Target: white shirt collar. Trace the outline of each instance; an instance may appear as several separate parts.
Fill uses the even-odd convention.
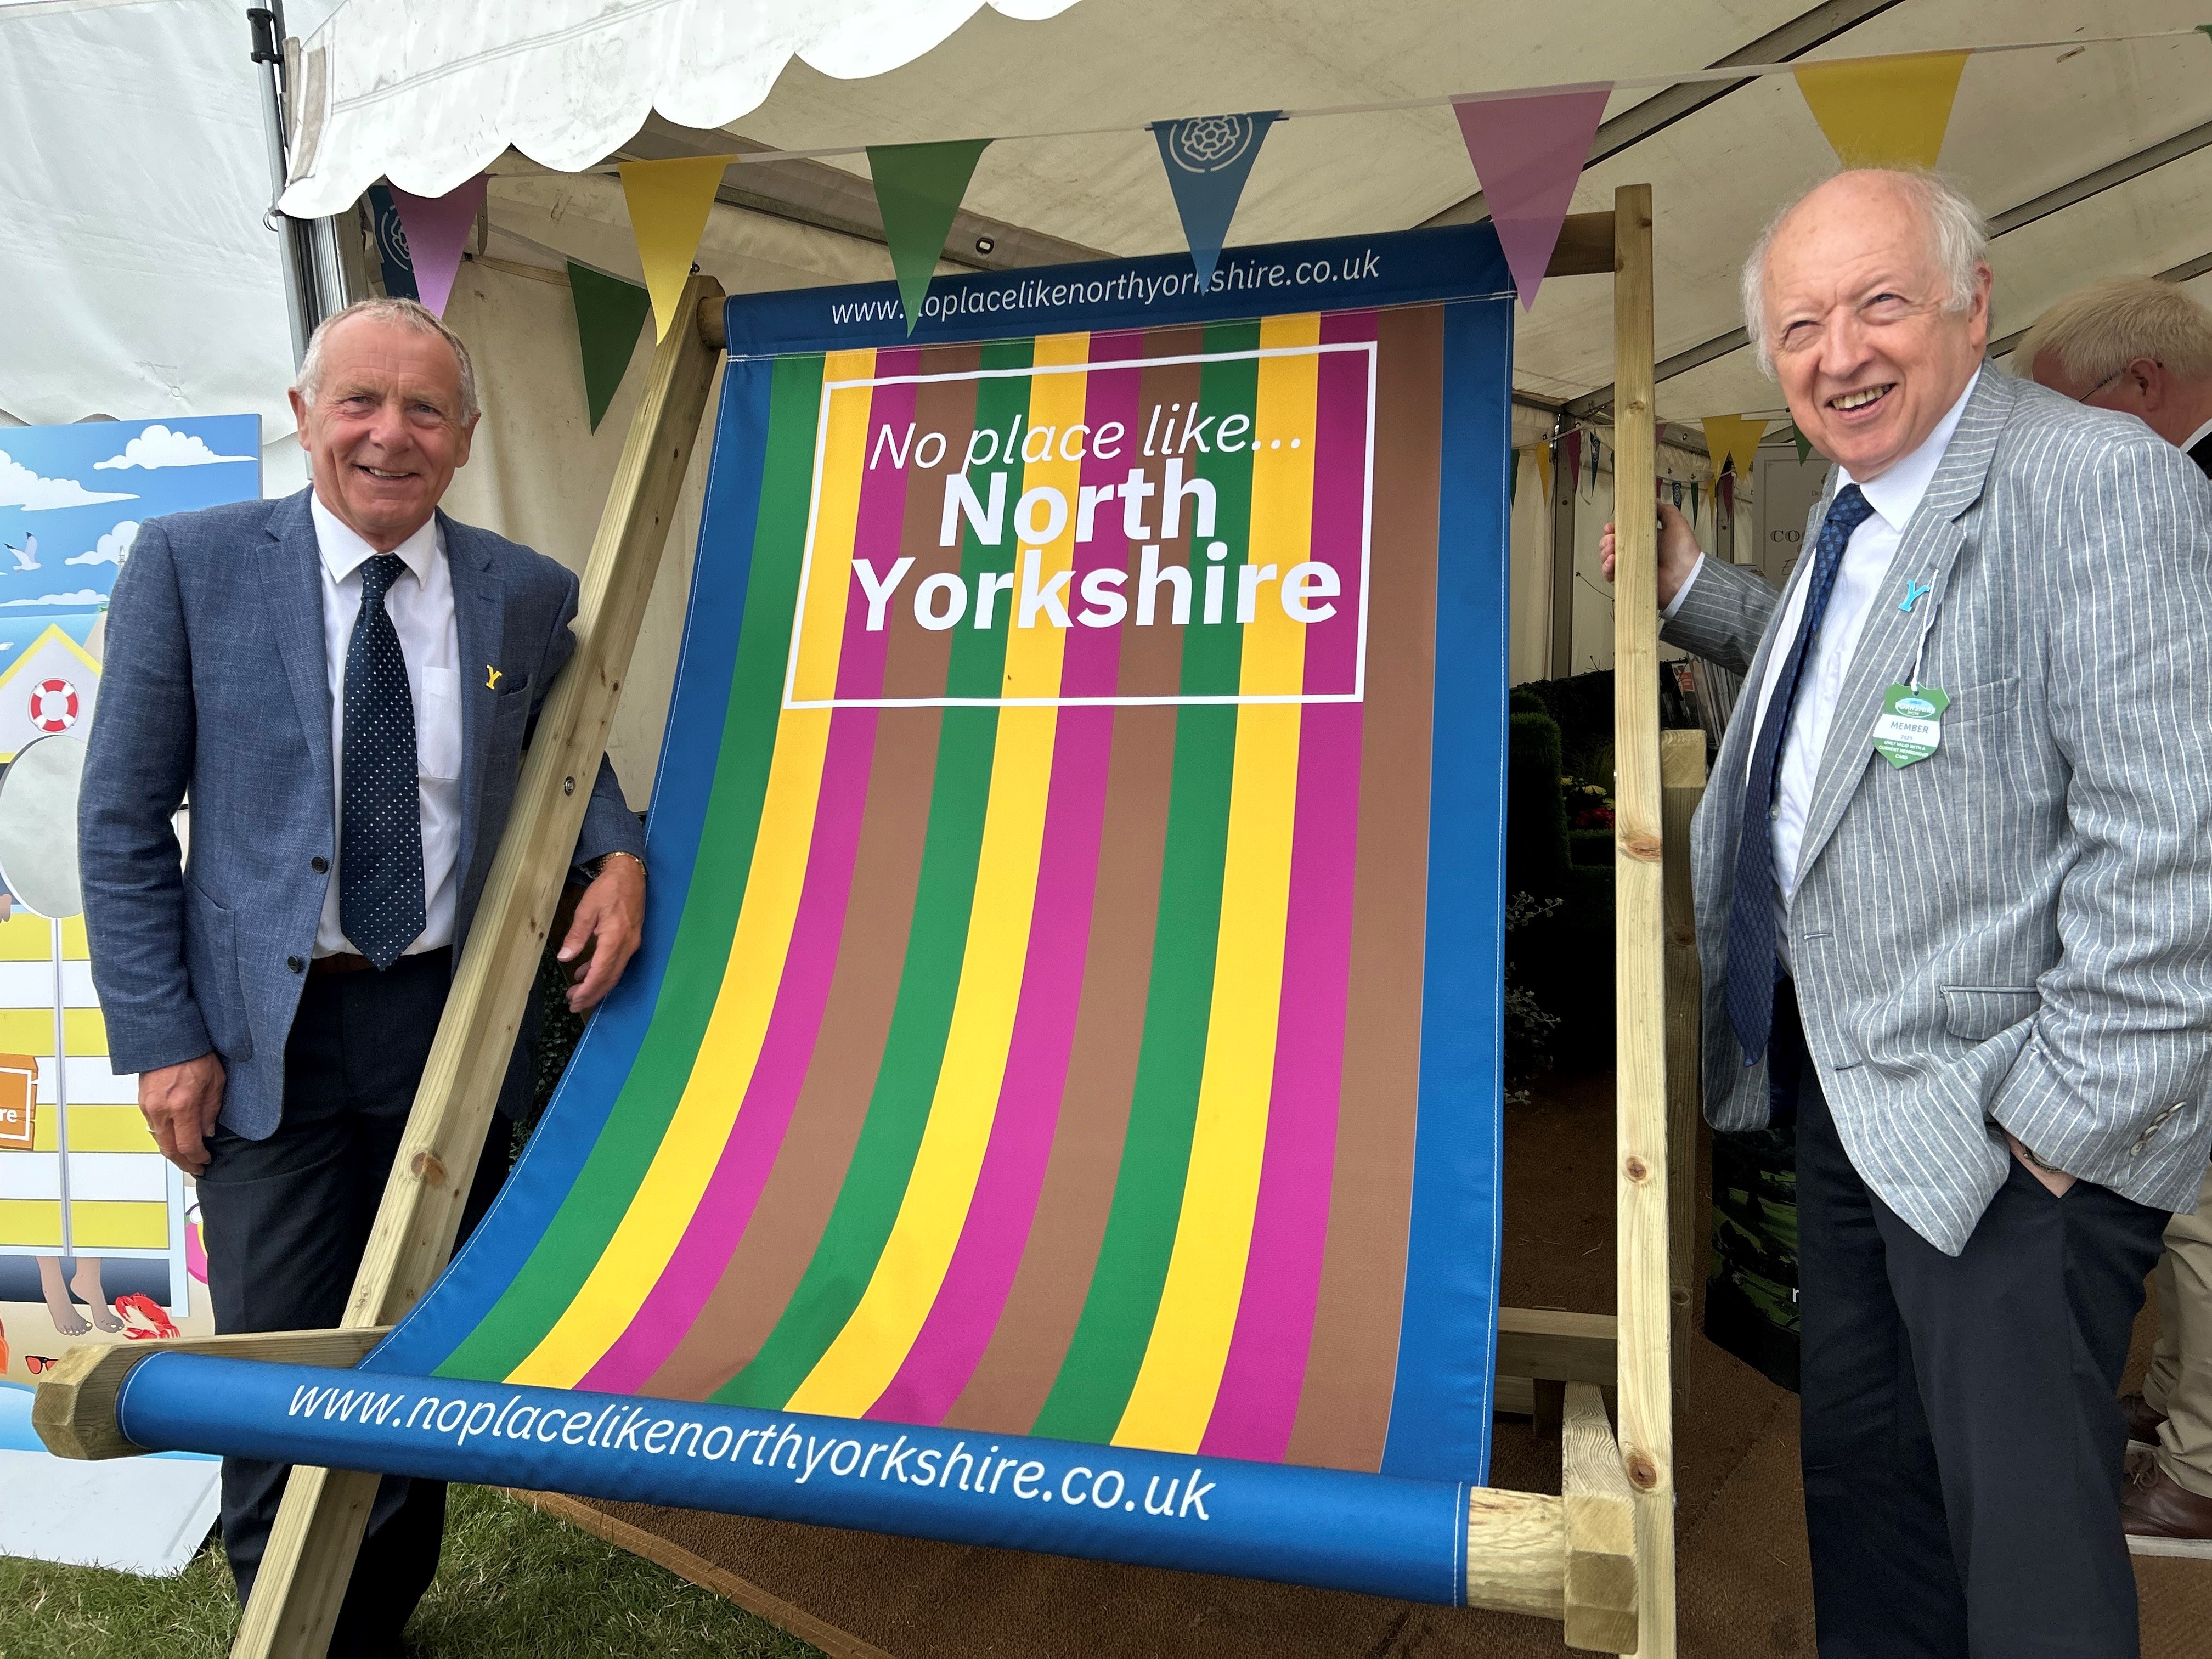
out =
[[[2191,451],[2209,435],[2212,435],[2212,420],[2208,420],[2193,432],[2179,447],[2185,453]]]
[[[316,532],[319,552],[333,584],[342,582],[377,553],[357,532],[331,512],[311,487],[311,513]],[[440,539],[435,514],[392,552],[398,556],[420,585],[424,581],[430,560],[438,553]]]
[[[1983,370],[1978,368],[1959,398],[1923,441],[1872,482],[1854,480],[1847,469],[1838,467],[1838,489],[1856,482],[1867,501],[1893,530],[1902,533],[1929,486]]]

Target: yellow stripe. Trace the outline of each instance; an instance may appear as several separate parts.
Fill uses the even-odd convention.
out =
[[[72,1204],[72,1244],[73,1248],[163,1249],[169,1245],[167,1206],[165,1202],[76,1200]],[[60,1205],[58,1200],[0,1200],[0,1245],[19,1248],[58,1249],[61,1244]]]
[[[61,1242],[60,1206],[58,1200],[0,1200],[0,1244],[16,1248],[58,1249]]]
[[[159,1150],[137,1106],[131,1104],[72,1104],[69,1109],[69,1131],[71,1152],[123,1152],[159,1155]],[[36,1106],[33,1125],[34,1151],[58,1152],[55,1106],[50,1103]]]
[[[592,1273],[558,1321],[507,1380],[542,1386],[574,1387],[635,1318],[694,1217],[746,1093],[780,985],[811,849],[832,711],[787,709],[781,714],[766,797],[739,918],[714,1008],[678,1108],[636,1195]],[[802,629],[814,629],[825,592],[836,598],[840,625],[811,652],[812,666],[834,688],[863,468],[869,398],[864,390],[833,396],[817,512],[814,564]],[[872,351],[829,354],[824,379],[864,378],[872,373]]]
[[[1301,707],[1277,704],[1239,708],[1217,960],[1204,1066],[1182,1210],[1153,1330],[1113,1443],[1183,1452],[1197,1450],[1214,1407],[1241,1299],[1265,1149],[1279,1016],[1295,817]],[[1255,432],[1284,447],[1254,449],[1249,562],[1285,569],[1305,557],[1310,538],[1317,358],[1302,356],[1259,360]],[[1248,694],[1302,685],[1304,633],[1264,586],[1243,638],[1240,688]],[[1262,348],[1316,343],[1320,319],[1311,314],[1263,320]]]
[[[929,1118],[891,1234],[851,1318],[787,1403],[787,1409],[857,1418],[872,1407],[896,1374],[935,1300],[966,1219],[995,1117],[1024,975],[1053,761],[1058,711],[1050,708],[1007,708],[999,712],[991,785],[960,982]],[[1042,611],[1028,629],[1018,626],[1025,548],[1016,547],[1016,589],[1001,598],[1011,605],[1003,684],[1007,696],[1050,696],[1059,690],[1066,635]],[[1025,464],[1023,489],[1048,485],[1060,489],[1071,511],[1054,541],[1041,546],[1039,588],[1073,565],[1073,518],[1081,463],[1051,458]],[[1030,382],[1029,428],[1060,430],[1084,417],[1086,374],[1037,374]],[[1038,368],[1086,362],[1089,337],[1079,334],[1038,338],[1033,361]]]
[[[793,701],[823,701],[835,696],[849,597],[857,590],[852,566],[861,485],[864,477],[872,388],[861,386],[830,392],[823,439],[823,471],[797,641],[797,669],[793,685]],[[866,377],[873,372],[872,351],[830,353],[825,361],[824,382]]]
[[[72,1201],[72,1248],[161,1249],[168,1246],[168,1211],[165,1202],[77,1200]]]
[[[52,961],[51,921],[21,909],[18,904],[6,921],[0,922],[0,961]],[[88,959],[88,939],[82,915],[64,920],[64,954],[66,960],[81,961]]]
[[[0,1051],[52,1057],[54,1043],[54,1022],[51,1007],[40,1009],[0,1009]],[[81,1056],[106,1055],[108,1048],[103,1014],[98,1008],[72,1008],[64,1011],[64,1032],[69,1054]]]

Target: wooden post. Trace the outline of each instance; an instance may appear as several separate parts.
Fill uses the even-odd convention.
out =
[[[1638,1652],[1637,1571],[1633,1494],[1598,1389],[1588,1383],[1565,1384],[1562,1433],[1562,1495],[1565,1556],[1563,1599],[1564,1642],[1571,1649],[1625,1654]]]
[[[1697,949],[1691,856],[1691,824],[1705,781],[1705,738],[1702,730],[1671,730],[1660,733],[1664,848],[1665,975],[1670,1231],[1669,1277],[1672,1307],[1672,1376],[1678,1390],[1685,1376],[1693,1324],[1694,1269],[1698,1259],[1697,1155],[1701,1114],[1701,979]]]
[[[721,288],[711,276],[693,276],[678,312],[684,321],[659,343],[582,578],[574,654],[542,709],[501,843],[474,918],[343,1323],[349,1328],[391,1325],[418,1300],[448,1259],[477,1160],[538,965],[701,420],[720,350],[696,320]],[[323,1659],[379,1480],[375,1474],[295,1467],[233,1648],[234,1659]]]
[[[1662,805],[1659,758],[1656,564],[1654,359],[1650,186],[1621,186],[1615,197],[1616,536],[1615,669],[1617,1079],[1617,1245],[1620,1450],[1635,1499],[1639,1653],[1647,1659],[1673,1659],[1674,1650],[1668,1182],[1663,939]]]

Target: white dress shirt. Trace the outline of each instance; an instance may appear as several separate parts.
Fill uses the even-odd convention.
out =
[[[1905,529],[1931,483],[1980,374],[1980,370],[1922,444],[1871,481],[1855,481],[1846,468],[1838,468],[1837,490],[1856,482],[1873,510],[1854,531],[1844,553],[1828,607],[1801,671],[1795,709],[1779,763],[1771,829],[1774,870],[1784,915],[1800,878],[1800,853],[1820,766],[1844,684],[1877,596],[1883,591]],[[1763,726],[1777,681],[1802,618],[1808,581],[1796,584],[1772,627],[1776,643],[1766,665],[1757,707]],[[1665,612],[1671,618],[1703,566],[1703,556]],[[1786,953],[1786,933],[1778,937]]]
[[[427,926],[404,954],[417,954],[453,944],[459,833],[462,726],[455,608],[450,571],[434,518],[393,550],[406,568],[387,592],[385,604],[406,661],[415,712]],[[314,949],[316,957],[355,952],[340,924],[340,860],[343,844],[344,675],[349,646],[362,601],[362,566],[376,550],[326,508],[318,495],[310,498],[323,578],[323,611],[326,672],[331,700],[334,816],[333,856]]]

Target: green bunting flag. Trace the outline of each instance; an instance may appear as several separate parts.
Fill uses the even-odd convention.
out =
[[[596,431],[624,377],[642,326],[652,308],[647,289],[571,262],[567,268],[575,314],[591,429]]]
[[[1522,452],[1516,448],[1510,452],[1510,459],[1509,468],[1509,511],[1516,502],[1522,455]]]
[[[1700,483],[1693,478],[1688,485],[1688,492],[1690,506],[1690,516],[1694,525],[1700,520]]]
[[[882,221],[910,332],[919,321],[930,282],[980,155],[992,140],[979,139],[889,146],[869,146],[867,154]]]
[[[1790,436],[1794,444],[1798,459],[1801,465],[1808,461],[1812,452],[1811,441],[1793,422],[1790,430]]]

